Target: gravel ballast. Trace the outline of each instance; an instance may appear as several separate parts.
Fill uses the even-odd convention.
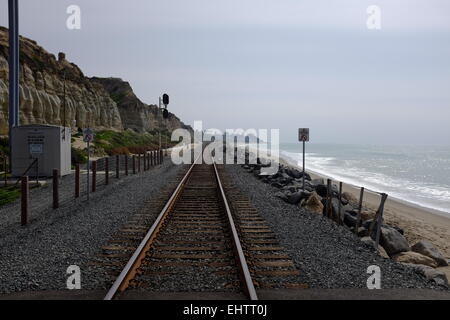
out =
[[[65,204],[60,209],[54,210],[49,209],[35,217],[27,227],[21,227],[16,216],[21,213],[11,210],[6,210],[1,213],[0,233],[0,293],[6,293],[22,291],[53,290],[67,290],[66,283],[68,277],[67,268],[71,265],[83,266],[91,260],[92,256],[127,220],[131,215],[139,211],[148,199],[154,196],[172,180],[176,178],[183,166],[174,166],[170,160],[166,160],[162,166],[153,167],[148,171],[124,177],[108,186],[92,194],[89,203],[82,199]],[[82,273],[90,270],[81,270],[81,282],[90,278],[90,274]]]
[[[367,279],[371,276],[366,271],[371,264],[381,268],[381,285],[382,289],[401,288],[407,288],[448,289],[429,281],[406,266],[381,257],[368,245],[363,243],[348,229],[335,223],[319,214],[308,212],[296,205],[289,204],[273,195],[280,190],[258,180],[254,175],[248,173],[238,165],[227,165],[225,170],[230,176],[236,187],[249,197],[261,216],[265,218],[301,272],[301,280],[306,281],[310,288],[367,288]]]

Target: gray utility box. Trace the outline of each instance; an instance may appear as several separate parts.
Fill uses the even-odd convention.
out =
[[[60,126],[46,125],[26,125],[12,128],[12,175],[21,177],[37,157],[38,161],[38,175],[44,177],[48,177],[53,175],[53,169],[58,169],[61,176],[70,174],[71,170],[71,133],[70,128],[65,128]],[[33,165],[26,174],[32,177],[36,176],[36,165]]]

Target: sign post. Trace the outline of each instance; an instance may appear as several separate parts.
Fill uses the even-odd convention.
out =
[[[303,182],[303,186],[302,188],[304,192],[305,190],[305,143],[308,142],[309,142],[309,128],[299,128],[299,141],[301,141],[303,145],[303,173],[302,178]]]
[[[88,155],[87,164],[87,198],[89,201],[90,183],[90,142],[92,142],[94,138],[94,133],[92,129],[88,128],[85,128],[83,132],[83,141],[87,143],[87,151]]]

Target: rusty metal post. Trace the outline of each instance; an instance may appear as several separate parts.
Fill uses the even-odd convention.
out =
[[[133,174],[136,174],[136,162],[135,155],[133,155],[132,158],[132,168]]]
[[[59,207],[59,173],[58,169],[53,169],[53,177],[52,181],[53,185],[53,209],[58,209]]]
[[[105,158],[105,185],[108,185],[109,183],[109,157]]]
[[[128,170],[128,155],[125,155],[125,174],[127,177],[129,173]]]
[[[119,179],[120,175],[120,156],[118,155],[116,155],[116,179]]]
[[[80,194],[80,166],[81,165],[77,164],[75,166],[75,198],[79,198]]]
[[[92,166],[92,192],[96,192],[96,182],[97,178],[96,180],[97,166],[97,161],[93,161]]]
[[[21,225],[23,226],[27,225],[28,221],[29,213],[29,180],[28,176],[24,176],[26,177],[22,177],[21,182]]]
[[[354,232],[357,236],[358,233],[358,230],[361,219],[361,215],[363,200],[364,191],[364,187],[361,187],[360,194],[359,204],[358,209],[357,218],[355,227]]]

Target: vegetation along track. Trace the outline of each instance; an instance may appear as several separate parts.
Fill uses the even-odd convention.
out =
[[[193,164],[176,188],[154,223],[147,233],[114,283],[105,298],[107,300],[119,297],[125,290],[138,289],[157,291],[243,291],[249,299],[257,300],[256,288],[290,287],[305,288],[304,284],[296,282],[299,272],[280,246],[264,220],[259,216],[248,200],[228,183],[222,183],[220,170],[217,165]],[[227,194],[232,201],[228,203]]]

